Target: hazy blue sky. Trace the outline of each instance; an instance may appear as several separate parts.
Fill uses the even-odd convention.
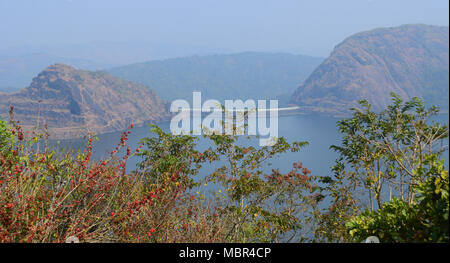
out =
[[[378,27],[417,23],[440,25],[449,25],[448,0],[395,0],[342,0],[338,1],[262,0],[163,0],[158,1],[140,0],[115,1],[108,0],[0,0],[0,48],[17,46],[58,45],[81,44],[101,42],[153,43],[163,45],[182,47],[201,47],[209,50],[228,51],[287,51],[310,55],[327,56],[334,46],[351,34]]]

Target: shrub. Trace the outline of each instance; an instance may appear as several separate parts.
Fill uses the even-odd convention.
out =
[[[423,185],[430,175],[422,169],[429,164],[426,156],[440,156],[444,150],[441,142],[448,137],[448,126],[432,121],[432,117],[438,113],[438,109],[434,107],[426,109],[423,102],[418,97],[406,102],[393,93],[393,103],[380,113],[372,112],[371,105],[365,101],[360,101],[361,109],[353,109],[353,115],[338,122],[339,130],[343,135],[341,145],[334,145],[330,147],[340,155],[333,167],[334,176],[321,178],[325,185],[322,189],[325,195],[331,198],[332,203],[328,210],[320,214],[317,220],[321,222],[322,226],[318,228],[318,234],[321,238],[331,241],[353,241],[356,234],[360,238],[366,238],[370,231],[379,231],[385,236],[390,236],[385,240],[413,240],[406,235],[400,234],[396,237],[397,228],[415,227],[412,221],[415,217],[413,212],[419,200],[420,190],[419,185]],[[403,214],[405,218],[398,217],[391,218],[392,214]],[[352,225],[350,234],[346,225],[350,220]],[[402,224],[406,220],[412,224]],[[367,208],[369,210],[357,216]]]
[[[126,145],[130,130],[123,132],[120,141],[106,159],[92,160],[94,136],[86,138],[86,149],[64,154],[47,146],[47,133],[39,134],[35,131],[23,133],[21,126],[11,120],[11,127],[1,122],[0,130],[2,150],[0,154],[0,242],[64,242],[68,237],[75,236],[82,242],[269,242],[296,240],[302,240],[306,237],[298,233],[310,221],[305,210],[314,206],[317,198],[310,171],[299,163],[295,164],[293,170],[285,175],[274,169],[271,174],[262,174],[263,162],[288,150],[297,151],[306,143],[295,143],[291,146],[282,138],[275,146],[259,149],[236,145],[237,136],[210,136],[215,146],[203,152],[196,151],[196,138],[191,136],[174,136],[155,126],[151,130],[155,136],[143,139],[140,146],[133,150]],[[195,178],[203,164],[215,162],[225,158],[230,162],[203,179]],[[136,171],[126,172],[127,159],[136,155],[142,159]],[[206,183],[217,183],[218,191],[211,195],[204,195]]]
[[[426,181],[413,187],[419,195],[416,202],[411,204],[396,198],[384,204],[382,208],[375,211],[367,210],[354,218],[347,223],[347,229],[355,241],[362,241],[367,237],[373,235],[378,236],[382,242],[449,242],[449,196],[448,198],[449,184],[448,171],[444,169],[444,165],[443,161],[438,162],[435,155],[426,156],[425,163],[428,167],[418,170],[417,174],[426,177]]]

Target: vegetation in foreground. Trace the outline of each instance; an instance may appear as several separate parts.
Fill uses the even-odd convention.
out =
[[[448,138],[448,127],[431,121],[431,117],[439,111],[435,108],[426,109],[418,98],[405,102],[393,94],[393,104],[380,113],[373,112],[367,102],[361,101],[362,110],[354,108],[352,117],[337,122],[343,137],[341,145],[330,147],[340,155],[333,169],[333,176],[316,176],[299,162],[294,163],[290,172],[282,173],[277,169],[264,174],[266,162],[287,151],[299,151],[307,142],[288,143],[283,137],[273,146],[258,148],[238,145],[236,136],[208,135],[212,146],[204,151],[198,151],[196,145],[198,138],[188,135],[174,136],[153,125],[153,136],[143,139],[135,150],[126,145],[129,131],[123,132],[117,147],[103,160],[91,159],[93,137],[87,138],[86,150],[69,153],[52,150],[46,145],[48,134],[38,128],[26,134],[13,118],[13,108],[9,123],[0,120],[0,242],[64,242],[68,237],[75,236],[82,242],[360,242],[370,235],[378,236],[382,242],[449,242],[449,178],[441,156],[443,152],[442,142]],[[136,170],[130,173],[126,171],[127,160],[136,155],[141,159]],[[217,168],[205,177],[197,176],[201,167],[212,165]]]

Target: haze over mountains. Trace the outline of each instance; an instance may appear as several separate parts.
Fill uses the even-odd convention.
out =
[[[0,117],[5,120],[9,119],[8,113],[10,105],[14,107],[14,119],[19,120],[26,129],[38,125],[42,127],[46,122],[53,138],[69,138],[82,136],[88,132],[102,133],[126,129],[132,123],[139,126],[147,123],[161,121],[168,117],[165,104],[153,91],[142,85],[119,79],[103,72],[93,72],[82,70],[78,70],[70,66],[59,64],[55,64],[47,68],[34,78],[30,86],[15,93],[0,93]]]
[[[89,43],[71,44],[33,45],[25,45],[0,48],[0,57],[16,57],[27,56],[31,54],[45,54],[53,57],[62,58],[75,58],[78,60],[88,60],[102,66],[103,69],[153,60],[158,60],[195,55],[202,55],[215,54],[232,53],[227,49],[211,48],[201,45],[186,45],[162,43],[156,43],[153,41],[123,41],[119,42],[115,41],[94,41]]]
[[[300,114],[316,113],[334,116],[343,116],[349,113],[349,108],[357,106],[357,100],[367,99],[378,111],[391,102],[390,91],[396,92],[406,99],[416,96],[424,99],[428,105],[437,105],[448,111],[449,87],[449,27],[421,25],[406,25],[391,28],[381,28],[352,35],[338,45],[327,59],[281,53],[246,52],[224,55],[193,56],[132,64],[95,72],[79,70],[71,66],[58,64],[47,67],[33,79],[30,86],[15,93],[0,93],[0,118],[8,119],[9,106],[14,105],[16,120],[20,120],[25,126],[31,127],[37,123],[38,101],[40,101],[40,120],[45,120],[55,136],[68,138],[84,134],[89,130],[98,133],[123,130],[131,123],[139,125],[168,119],[167,102],[177,99],[192,100],[192,91],[202,91],[203,101],[210,98],[221,101],[228,99],[279,99],[279,106],[286,106],[289,102],[300,106]],[[43,54],[19,58],[0,58],[0,87],[6,83],[23,85],[23,76],[30,74],[48,60],[63,59]],[[88,60],[64,60],[84,68],[95,68],[100,65]]]
[[[366,99],[373,105],[375,110],[380,110],[391,102],[390,92],[395,92],[406,99],[416,96],[422,98],[430,105],[437,105],[448,111],[449,87],[449,27],[422,25],[405,25],[391,28],[381,28],[356,34],[347,38],[335,48],[331,54],[309,77],[296,91],[292,97],[292,102],[302,107],[302,111],[320,113],[330,115],[344,115],[348,113],[348,109],[357,105],[357,100]]]
[[[216,99],[220,101],[227,99],[274,99],[287,100],[298,85],[322,62],[324,58],[278,53],[245,52],[235,54],[223,55],[195,56],[133,64],[107,70],[111,74],[121,78],[141,83],[154,89],[161,98],[168,100],[183,99],[192,100],[192,91],[201,91],[204,98]]]
[[[10,92],[18,90],[27,86],[31,83],[32,78],[49,65],[56,64],[64,64],[71,65],[77,68],[88,70],[98,70],[152,60],[158,60],[176,57],[182,57],[194,54],[203,55],[219,53],[229,53],[229,50],[213,49],[202,46],[195,46],[162,44],[149,42],[111,42],[99,41],[90,43],[65,45],[27,45],[4,48],[0,48],[0,91]]]

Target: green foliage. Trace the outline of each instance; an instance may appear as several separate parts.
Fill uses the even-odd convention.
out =
[[[237,136],[230,136],[212,135],[208,137],[215,143],[215,148],[207,150],[204,154],[215,160],[224,159],[227,164],[220,167],[207,177],[207,182],[218,184],[223,191],[218,197],[226,211],[224,219],[230,227],[227,236],[228,240],[233,241],[255,242],[300,241],[305,241],[308,237],[305,233],[309,230],[307,226],[312,223],[310,216],[319,198],[315,193],[319,188],[312,183],[314,182],[309,170],[303,167],[301,163],[297,163],[289,173],[283,174],[274,168],[271,174],[263,174],[264,162],[287,151],[296,152],[306,145],[306,142],[295,142],[291,145],[283,138],[279,138],[275,145],[262,147],[258,149],[253,147],[244,147],[236,144]]]
[[[367,237],[372,231],[379,230],[387,240],[412,240],[407,235],[412,235],[407,228],[415,226],[404,223],[407,234],[398,233],[398,237],[388,236],[398,232],[395,227],[400,227],[399,222],[410,222],[415,216],[411,207],[418,201],[419,191],[418,185],[422,185],[427,181],[428,175],[423,169],[428,161],[428,156],[440,156],[443,151],[440,142],[448,137],[448,126],[434,122],[430,119],[438,113],[438,109],[434,107],[426,109],[422,101],[417,98],[404,102],[397,94],[391,94],[393,98],[393,103],[380,113],[373,112],[370,104],[366,101],[360,101],[361,109],[353,109],[353,116],[338,122],[339,130],[343,134],[342,145],[334,145],[329,147],[339,153],[339,157],[333,167],[334,176],[320,179],[326,184],[322,189],[325,195],[331,197],[332,203],[328,210],[321,214],[318,218],[322,225],[318,229],[318,237],[330,241],[351,241],[356,234],[361,238]],[[365,225],[358,228],[358,233],[353,226],[351,236],[345,224],[350,221],[359,226],[364,218],[370,226]],[[404,214],[405,218],[392,218],[392,214]],[[365,211],[359,221],[355,221],[360,211]],[[367,232],[360,232],[365,228]]]
[[[436,155],[427,156],[424,165],[428,167],[423,167],[416,172],[418,176],[423,176],[427,178],[425,182],[419,182],[416,188],[419,195],[419,205],[418,203],[419,216],[426,232],[424,232],[424,241],[441,242],[449,242],[449,178],[448,171],[444,167],[444,160],[438,161]]]
[[[159,183],[159,180],[168,174],[175,172],[181,177],[180,180],[189,181],[189,185],[192,186],[193,182],[193,178],[198,172],[198,170],[202,161],[200,153],[195,149],[197,138],[189,135],[183,135],[177,136],[164,132],[158,127],[154,125],[151,125],[151,131],[155,136],[141,139],[141,143],[146,147],[137,154],[143,159],[138,165],[140,171],[149,179],[151,183]],[[194,162],[195,166],[192,165]]]
[[[423,176],[426,180],[413,187],[419,195],[414,203],[410,204],[397,198],[383,204],[382,208],[375,211],[367,210],[349,221],[346,226],[354,241],[361,241],[372,235],[378,236],[382,242],[449,242],[449,195],[448,197],[449,184],[448,171],[444,169],[443,160],[438,162],[435,155],[426,156],[424,164],[429,166],[418,171],[418,175]]]
[[[176,183],[191,182],[185,184],[192,194],[198,198],[202,207],[214,204],[213,212],[223,225],[221,232],[215,235],[223,235],[223,240],[229,242],[274,242],[278,241],[305,240],[308,236],[299,234],[299,232],[308,230],[306,224],[312,224],[310,215],[319,197],[312,195],[319,189],[313,185],[313,177],[309,175],[310,171],[298,163],[289,173],[283,174],[277,170],[273,169],[271,174],[265,174],[264,170],[269,160],[287,151],[299,151],[307,142],[295,142],[290,144],[283,138],[279,138],[273,146],[267,146],[259,148],[241,146],[237,144],[238,136],[226,135],[204,135],[213,143],[211,147],[202,152],[197,151],[195,145],[196,137],[185,135],[175,136],[169,133],[164,133],[160,128],[153,126],[152,131],[154,136],[141,140],[146,148],[138,154],[144,160],[138,164],[145,177],[150,176],[152,182],[158,186],[167,181],[167,176],[172,176],[171,171],[177,171]],[[203,179],[194,180],[204,162],[217,168]],[[208,185],[212,185],[212,189],[203,189]]]
[[[11,149],[14,144],[14,136],[11,132],[6,123],[2,120],[0,120],[0,152],[4,153],[2,154],[7,154]]]
[[[44,136],[33,130],[30,135],[12,120],[11,127],[0,120],[0,242],[60,242],[73,235],[84,241],[145,242],[298,242],[310,241],[359,242],[371,235],[376,235],[384,242],[449,242],[449,184],[448,173],[440,156],[442,151],[437,142],[448,137],[448,127],[430,121],[430,117],[438,112],[435,108],[425,109],[421,101],[416,99],[405,103],[394,94],[394,103],[381,113],[372,112],[369,103],[362,101],[363,110],[355,109],[352,117],[339,122],[340,131],[344,134],[341,146],[331,146],[341,155],[333,169],[335,173],[333,177],[317,177],[300,163],[294,163],[291,170],[285,173],[270,165],[271,158],[282,158],[282,153],[300,151],[308,142],[289,142],[279,137],[274,145],[261,147],[240,144],[242,137],[235,135],[204,135],[211,142],[210,147],[201,151],[197,149],[198,137],[188,135],[174,136],[153,125],[150,137],[142,139],[140,146],[133,152],[126,144],[130,131],[122,133],[120,142],[107,159],[92,161],[92,137],[88,141],[86,151],[61,155],[58,151],[36,147]],[[136,171],[126,173],[127,160],[134,155],[141,158]],[[207,173],[201,168],[206,165],[215,169]],[[125,156],[117,156],[121,149],[127,150]],[[377,200],[378,208],[373,207],[373,200]]]
[[[360,242],[369,236],[378,236],[382,242],[405,242],[413,240],[419,230],[417,227],[418,225],[417,211],[409,204],[397,198],[393,198],[390,202],[385,203],[381,208],[375,211],[367,210],[349,221],[346,225],[348,231],[355,242]]]
[[[442,126],[441,124],[430,121],[431,117],[437,114],[438,109],[434,107],[426,109],[420,99],[416,98],[404,103],[397,94],[392,94],[393,104],[381,113],[376,113],[371,110],[371,105],[366,101],[359,102],[363,110],[355,109],[352,117],[338,122],[340,132],[344,134],[341,147],[334,145],[330,147],[339,153],[340,157],[333,169],[338,180],[342,180],[354,187],[364,189],[366,193],[366,198],[370,200],[370,208],[374,209],[373,200],[380,208],[384,200],[382,194],[385,187],[389,187],[389,200],[393,196],[397,196],[401,199],[411,203],[414,195],[411,185],[424,180],[422,177],[415,175],[413,171],[422,163],[425,154],[441,153],[442,149],[436,148],[438,142],[448,137],[448,126]]]

